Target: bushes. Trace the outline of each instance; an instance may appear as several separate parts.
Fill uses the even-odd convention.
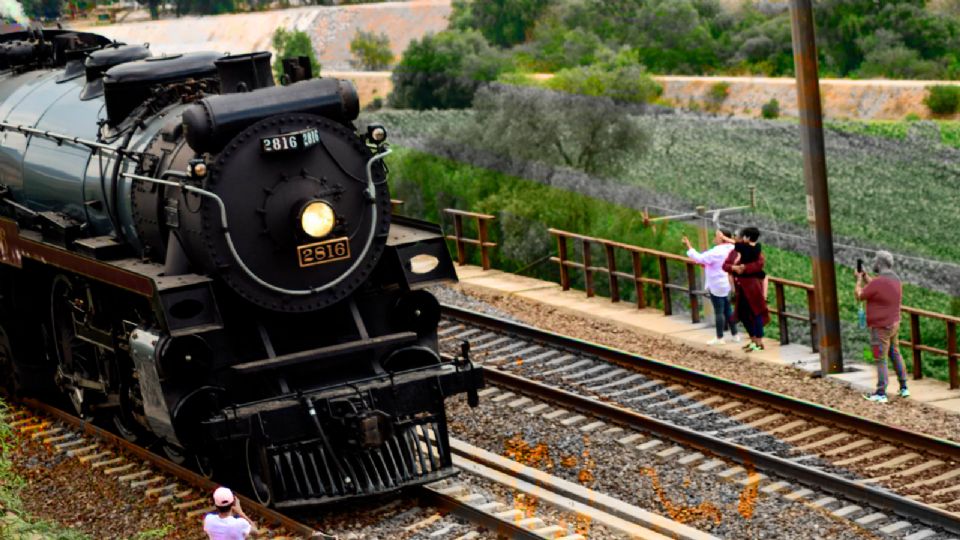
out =
[[[773,98],[761,107],[761,117],[765,119],[775,119],[779,117],[780,113],[780,106],[778,100]]]
[[[317,58],[308,34],[298,30],[289,31],[279,26],[275,31],[272,38],[272,44],[276,54],[274,58],[273,69],[275,79],[279,81],[283,74],[282,59],[292,57],[305,56],[309,58],[313,76],[317,78],[320,74],[321,66]]]
[[[474,30],[462,31],[447,31],[436,34],[428,34],[421,39],[412,41],[392,75],[394,89],[390,97],[392,107],[421,109],[434,108],[465,108],[471,105],[474,94],[482,83],[495,80],[500,74],[508,69],[509,64],[499,52],[490,47],[481,34]]]
[[[350,49],[353,56],[352,64],[363,70],[377,71],[386,69],[392,64],[394,57],[388,37],[385,33],[376,34],[358,30],[350,44]]]
[[[614,66],[595,64],[588,66],[564,69],[559,71],[545,84],[549,88],[569,93],[601,97],[607,97],[619,102],[640,103],[648,103],[661,95],[663,89],[640,65]]]
[[[949,115],[957,113],[960,108],[960,86],[946,85],[935,85],[927,88],[928,94],[924,99],[924,103],[933,114],[940,115]]]
[[[715,112],[719,110],[723,103],[729,97],[730,91],[730,83],[725,81],[721,81],[713,84],[708,91],[707,96],[707,109]]]
[[[473,29],[479,30],[489,42],[500,47],[508,47],[525,41],[537,20],[552,0],[454,0],[451,18],[451,27],[460,30]]]
[[[482,148],[513,159],[532,160],[579,169],[588,173],[614,175],[623,172],[632,160],[643,154],[650,145],[650,136],[638,126],[634,118],[623,113],[611,99],[575,95],[532,88],[491,85],[478,91],[474,105],[476,122],[465,127],[459,136],[468,141],[474,141]]]

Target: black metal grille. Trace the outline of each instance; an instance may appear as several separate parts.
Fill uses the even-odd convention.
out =
[[[276,506],[280,508],[328,503],[339,499],[376,494],[395,490],[402,487],[432,482],[453,474],[445,422],[441,420],[418,424],[408,424],[398,427],[382,446],[372,449],[343,451],[338,447],[336,457],[330,454],[319,439],[268,448],[268,457]]]

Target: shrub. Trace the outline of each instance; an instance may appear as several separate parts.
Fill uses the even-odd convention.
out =
[[[436,34],[427,34],[422,39],[412,41],[392,74],[393,88],[389,101],[393,107],[421,109],[434,108],[465,108],[471,105],[474,94],[482,83],[493,81],[510,66],[505,58],[488,44],[480,33],[474,30],[461,31],[446,31]]]
[[[662,92],[662,87],[657,83],[638,65],[611,67],[599,64],[594,64],[589,66],[570,68],[561,70],[545,84],[548,88],[569,93],[610,98],[618,102],[647,103],[657,98]]]
[[[540,16],[552,0],[454,0],[452,5],[453,11],[450,18],[452,28],[464,30],[473,29],[479,30],[489,42],[500,47],[508,47],[525,41]]]
[[[388,37],[385,33],[378,34],[358,30],[350,44],[350,49],[353,56],[352,64],[363,70],[378,71],[386,69],[392,64],[394,57]]]
[[[710,100],[716,103],[721,103],[726,100],[730,93],[730,83],[725,81],[722,81],[712,84],[708,92],[708,96]]]
[[[934,85],[927,88],[928,94],[924,99],[924,103],[933,114],[940,115],[950,115],[958,112],[960,108],[960,86],[948,85]]]
[[[539,161],[578,169],[591,174],[619,174],[650,147],[650,135],[640,127],[632,116],[627,115],[609,98],[582,96],[534,88],[509,86],[494,84],[482,88],[477,94],[474,105],[476,122],[465,127],[461,135],[467,140],[476,141],[481,148],[515,159]]]
[[[780,105],[777,99],[773,98],[764,104],[761,108],[761,117],[765,119],[775,119],[779,117],[780,113]]]
[[[318,60],[311,41],[309,35],[302,31],[297,30],[289,31],[279,26],[275,31],[272,38],[272,44],[276,54],[274,58],[273,69],[275,79],[279,81],[283,74],[282,59],[301,56],[308,56],[313,76],[317,78],[320,74],[321,66]]]

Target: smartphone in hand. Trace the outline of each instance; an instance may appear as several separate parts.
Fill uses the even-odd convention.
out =
[[[857,272],[858,274],[862,274],[864,273],[863,264],[863,260],[861,259],[857,259]]]

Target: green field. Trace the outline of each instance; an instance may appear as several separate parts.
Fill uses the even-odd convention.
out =
[[[839,122],[826,129],[826,150],[834,233],[842,238],[856,239],[900,253],[949,262],[960,261],[960,244],[953,233],[960,223],[960,150],[951,146],[960,143],[960,131],[955,123],[924,122],[878,123]],[[758,213],[785,224],[806,228],[805,198],[798,130],[794,122],[670,114],[634,117],[654,136],[651,151],[635,158],[635,165],[623,176],[613,181],[671,195],[692,205],[726,206],[743,204],[747,186],[757,186],[759,197]],[[378,113],[377,118],[406,137],[445,137],[453,125],[471,120],[471,111],[395,111]]]
[[[659,228],[656,232],[642,226],[642,217],[637,211],[571,192],[400,147],[388,160],[392,172],[391,183],[392,196],[405,200],[402,212],[413,216],[443,221],[447,230],[452,228],[448,218],[441,215],[442,209],[448,207],[497,214],[491,239],[499,244],[493,255],[493,266],[510,271],[523,270],[526,274],[554,281],[559,280],[556,265],[544,259],[556,252],[555,241],[546,230],[552,227],[641,246],[682,254],[680,236],[696,234],[690,226],[679,224]],[[867,344],[864,332],[855,327],[857,307],[853,297],[852,269],[840,267],[838,271],[838,290],[844,329],[845,357],[862,358]],[[767,246],[768,272],[772,275],[809,283],[811,279],[810,260],[805,256]],[[933,311],[948,312],[952,298],[946,295],[906,285],[904,303]],[[932,322],[922,324],[924,343],[943,347],[945,341],[943,326]],[[925,354],[923,368],[926,376],[946,379],[946,362],[941,358]],[[790,292],[786,298],[791,312],[806,313],[805,296]],[[792,321],[791,335],[801,339],[810,334],[804,325]],[[649,289],[644,293],[650,305],[658,305],[659,299],[657,290]],[[635,292],[629,284],[622,284],[621,289],[626,301],[633,299]],[[598,295],[606,294],[606,278],[597,276]],[[652,259],[644,267],[646,275],[657,276]],[[574,273],[574,287],[583,288],[583,281],[579,274]],[[683,277],[679,266],[670,270],[675,279]],[[619,268],[629,268],[629,259],[624,258],[618,261]],[[769,337],[778,335],[773,323],[767,330]],[[598,250],[592,253],[595,261],[602,261],[603,255]],[[474,252],[472,261],[477,264],[480,258]]]

